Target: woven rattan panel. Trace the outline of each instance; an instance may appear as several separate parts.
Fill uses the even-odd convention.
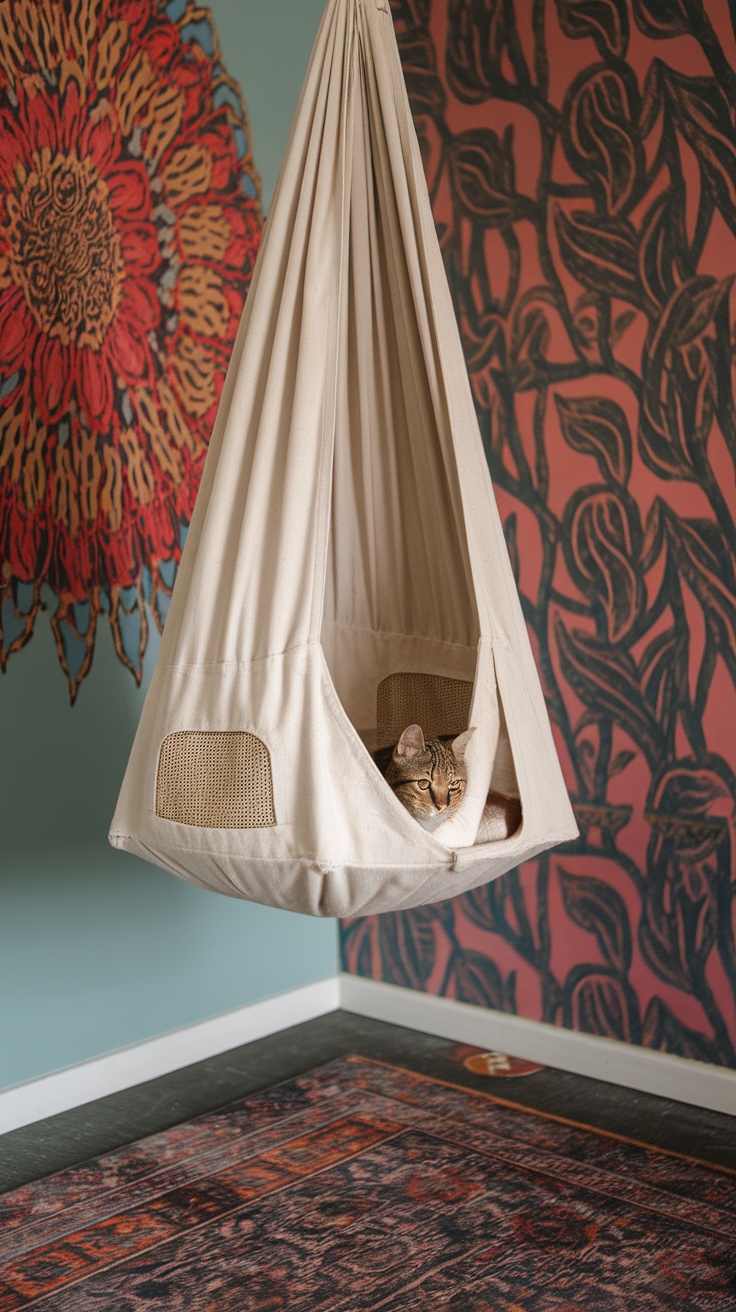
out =
[[[180,731],[166,737],[160,751],[156,790],[156,814],[162,818],[193,826],[212,828],[250,828],[275,826],[276,822],[269,751],[261,740],[247,732]]]
[[[377,692],[377,744],[378,748],[396,744],[404,728],[413,723],[420,724],[426,739],[448,734],[459,734],[467,728],[473,689],[473,682],[422,673],[395,673],[384,679],[379,685]]]

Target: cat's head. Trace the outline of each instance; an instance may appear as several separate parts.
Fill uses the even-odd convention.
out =
[[[403,731],[395,748],[385,777],[398,798],[410,813],[422,823],[433,822],[459,804],[464,794],[466,785],[465,751],[474,729],[468,729],[453,740],[433,739],[425,741],[421,726],[411,724]]]

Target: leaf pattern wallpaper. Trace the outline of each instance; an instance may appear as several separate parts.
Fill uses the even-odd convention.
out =
[[[139,682],[150,617],[162,627],[260,237],[260,200],[242,95],[224,67],[210,11],[187,0],[0,0],[0,668],[30,640],[40,612],[52,604],[51,625],[72,701],[91,666],[98,620],[108,617],[118,655]]]
[[[721,1065],[736,1066],[735,825],[736,799],[736,525],[734,359],[736,307],[736,11],[717,0],[393,0],[394,19],[438,230],[506,538],[582,837],[486,887],[436,906],[342,924],[343,965],[353,973]]]

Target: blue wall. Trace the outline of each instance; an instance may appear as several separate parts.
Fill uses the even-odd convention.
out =
[[[144,696],[115,656],[109,633],[100,626],[92,670],[82,685],[75,707],[69,708],[66,681],[58,664],[47,615],[42,615],[30,644],[11,659],[0,686],[0,1088],[17,1083],[327,976],[337,969],[336,925],[207,894],[108,846],[106,836]],[[322,0],[214,0],[212,7],[228,70],[241,83],[249,111],[256,165],[262,177],[264,206],[268,209],[323,5]],[[148,647],[145,687],[155,661],[155,638]]]
[[[244,93],[252,135],[255,163],[262,179],[264,212],[268,212],[312,47],[327,0],[211,0],[210,5],[227,69],[239,82]]]

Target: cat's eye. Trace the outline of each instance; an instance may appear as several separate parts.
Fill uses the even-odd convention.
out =
[[[424,791],[428,789],[430,785],[428,780],[418,780],[418,785],[420,789]]]

